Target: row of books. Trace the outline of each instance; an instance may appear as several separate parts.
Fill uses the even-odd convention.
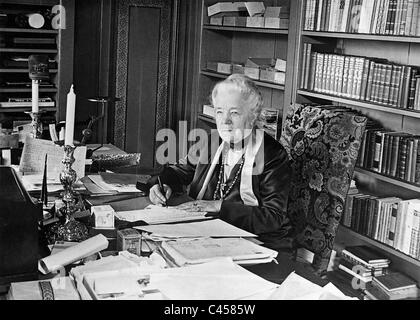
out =
[[[420,110],[420,84],[419,69],[414,66],[391,63],[385,59],[381,59],[356,56],[342,55],[327,53],[313,52],[313,45],[309,43],[304,43],[304,55],[301,82],[301,88],[304,89],[345,98],[355,99],[385,105],[391,107],[401,108],[413,110]]]
[[[375,196],[358,192],[354,188],[348,195],[341,223],[345,226],[361,234],[390,246],[416,259],[420,259],[420,199],[405,200],[395,197],[382,198]]]
[[[402,132],[394,132],[387,130],[375,128],[367,128],[364,133],[362,143],[359,152],[359,157],[356,163],[357,166],[388,176],[406,181],[410,183],[420,184],[420,169],[419,142],[420,136],[417,136]]]
[[[416,36],[420,35],[419,11],[420,0],[380,0],[376,1],[368,0],[306,0],[304,30],[313,31],[339,32],[371,34],[405,36]]]
[[[356,278],[362,282],[364,286],[376,276],[381,276],[387,273],[390,262],[390,260],[385,257],[379,252],[367,246],[361,245],[359,246],[349,246],[342,250],[340,257],[338,268],[344,272],[344,273],[352,278]]]

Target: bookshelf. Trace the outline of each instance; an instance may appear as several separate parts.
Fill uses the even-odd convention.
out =
[[[222,1],[210,0],[201,0],[201,12],[199,48],[199,65],[198,84],[193,95],[195,99],[193,111],[193,117],[196,121],[193,126],[209,130],[215,128],[215,120],[203,113],[203,105],[209,105],[211,90],[217,82],[228,77],[228,73],[216,72],[207,68],[207,62],[229,62],[239,64],[245,64],[248,58],[276,58],[288,61],[288,57],[291,53],[288,49],[289,29],[256,28],[221,25],[212,25],[207,13],[207,7]],[[285,83],[275,83],[253,79],[262,92],[264,103],[264,108],[278,110],[279,118],[277,129],[277,138],[281,129],[281,121],[287,97],[286,91],[288,77],[291,77],[292,66],[287,61]],[[263,0],[265,6],[278,6],[290,9],[290,0]]]
[[[309,43],[312,47],[312,52],[318,52],[335,56],[362,57],[384,59],[397,66],[403,66],[420,67],[420,37],[403,31],[402,22],[400,34],[382,34],[349,32],[335,32],[333,27],[326,28],[322,27],[322,21],[317,22],[315,15],[315,24],[311,28],[311,21],[306,16],[307,10],[306,3],[320,3],[312,0],[301,0],[296,2],[296,30],[289,30],[289,34],[295,34],[296,40],[294,48],[295,58],[293,68],[291,102],[305,103],[333,104],[339,106],[345,106],[361,112],[382,125],[384,129],[416,135],[420,135],[420,112],[416,110],[392,106],[391,103],[378,103],[362,99],[345,97],[341,91],[321,92],[321,90],[311,90],[304,86],[305,80],[304,76],[305,72],[311,72],[308,66],[305,71],[305,53]],[[354,178],[363,192],[381,197],[396,196],[405,200],[419,197],[420,191],[420,184],[410,182],[362,167],[356,167]],[[399,269],[420,282],[420,261],[405,254],[387,245],[363,235],[341,225],[336,240],[336,246],[365,244],[377,248],[393,261],[392,268]],[[340,71],[337,58],[335,67],[329,64],[325,67],[337,71],[327,75],[334,78]],[[326,70],[317,69],[320,74]],[[381,61],[377,63],[388,64]],[[319,31],[327,29],[331,31]]]
[[[40,98],[51,98],[54,103],[54,107],[40,107],[40,110],[45,112],[42,116],[43,121],[47,123],[63,120],[65,116],[66,98],[67,93],[73,81],[74,20],[74,1],[41,0],[37,1],[27,0],[4,0],[0,5],[1,12],[7,14],[7,20],[3,20],[0,26],[0,101],[4,102],[11,98],[31,98],[31,88],[26,59],[32,54],[46,54],[50,60],[50,83],[47,87],[40,85]],[[0,107],[0,121],[3,128],[12,128],[14,120],[25,120],[30,121],[30,117],[25,112],[30,111],[31,107]],[[38,29],[16,23],[17,14],[40,13],[45,17],[44,26]],[[66,17],[66,26],[62,29],[53,29],[47,13],[57,4],[64,6]]]

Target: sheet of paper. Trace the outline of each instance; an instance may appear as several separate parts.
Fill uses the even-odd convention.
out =
[[[188,212],[184,210],[175,209],[174,207],[161,207],[153,205],[149,205],[144,209],[140,210],[122,211],[117,211],[116,216],[121,220],[132,222],[138,221],[142,220],[149,224],[155,224],[185,221],[203,219],[208,219],[208,217],[204,216],[208,213],[204,212]]]
[[[166,241],[161,244],[162,249],[169,255],[178,266],[182,266],[188,264],[192,264],[203,263],[226,257],[230,258],[239,263],[242,260],[248,261],[263,259],[273,259],[277,256],[277,252],[273,250],[257,245],[243,238],[205,238],[201,239],[196,239],[188,241],[184,240],[180,241]]]
[[[116,192],[134,192],[136,193],[140,191],[136,188],[136,183],[123,178],[119,179],[107,179],[110,181],[105,181],[104,177],[101,175],[88,175],[88,178],[99,187],[105,191]],[[109,174],[107,174],[103,176],[108,177],[112,175],[108,173]]]
[[[53,142],[49,140],[35,139],[27,137],[23,148],[19,169],[24,175],[43,174],[45,161],[45,155],[48,154],[47,161],[47,178],[54,179],[59,177],[60,172],[62,172],[64,167],[62,163],[64,156],[64,151],[63,147],[57,145]],[[86,146],[80,146],[75,149],[74,154],[75,161],[72,166],[73,170],[75,170],[77,175],[77,180],[85,176],[85,168]]]
[[[99,234],[94,237],[88,239],[64,250],[63,250],[56,254],[48,256],[38,261],[38,267],[39,271],[45,274],[56,271],[65,266],[71,263],[79,260],[83,258],[105,249],[108,248],[108,241],[106,237],[101,234]]]
[[[210,220],[195,222],[171,224],[151,225],[134,227],[137,229],[151,233],[155,236],[160,236],[168,238],[186,238],[209,237],[257,237],[256,235],[236,227],[219,219],[212,219]]]
[[[357,300],[357,298],[351,298],[345,295],[336,287],[330,283],[323,287],[319,286],[304,278],[298,275],[293,271],[284,281],[274,292],[269,299],[272,300],[346,300],[353,299]]]
[[[164,270],[159,274],[151,274],[151,286],[158,288],[166,299],[189,300],[230,300],[243,299],[257,294],[269,291],[279,286],[256,275],[233,263],[231,259],[221,259],[216,261],[199,265],[180,268],[173,268]]]

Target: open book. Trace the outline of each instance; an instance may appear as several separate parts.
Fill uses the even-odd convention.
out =
[[[148,205],[145,209],[139,210],[124,211],[120,211],[116,212],[116,217],[121,220],[129,222],[143,221],[149,224],[156,224],[178,222],[196,220],[212,218],[206,216],[207,212],[189,212],[184,210],[180,210],[173,207],[162,207],[154,205]]]

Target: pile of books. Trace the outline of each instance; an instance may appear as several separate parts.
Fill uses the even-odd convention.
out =
[[[366,295],[365,299],[370,300],[389,300],[414,299],[419,296],[419,289],[416,282],[410,278],[403,274],[398,272],[392,272],[378,277],[374,277],[372,282],[368,284],[366,290],[363,291]]]
[[[420,34],[418,19],[419,11],[419,1],[403,0],[383,0],[379,1],[365,0],[307,0],[305,10],[305,22],[304,29],[314,31],[344,32],[389,35],[416,36]]]
[[[374,277],[386,274],[388,268],[391,261],[380,254],[380,253],[369,247],[362,245],[360,246],[350,246],[341,251],[341,257],[339,265],[339,269],[343,271],[346,275],[351,277],[352,279],[357,278],[362,283],[361,287],[365,287],[367,283],[371,282]]]

